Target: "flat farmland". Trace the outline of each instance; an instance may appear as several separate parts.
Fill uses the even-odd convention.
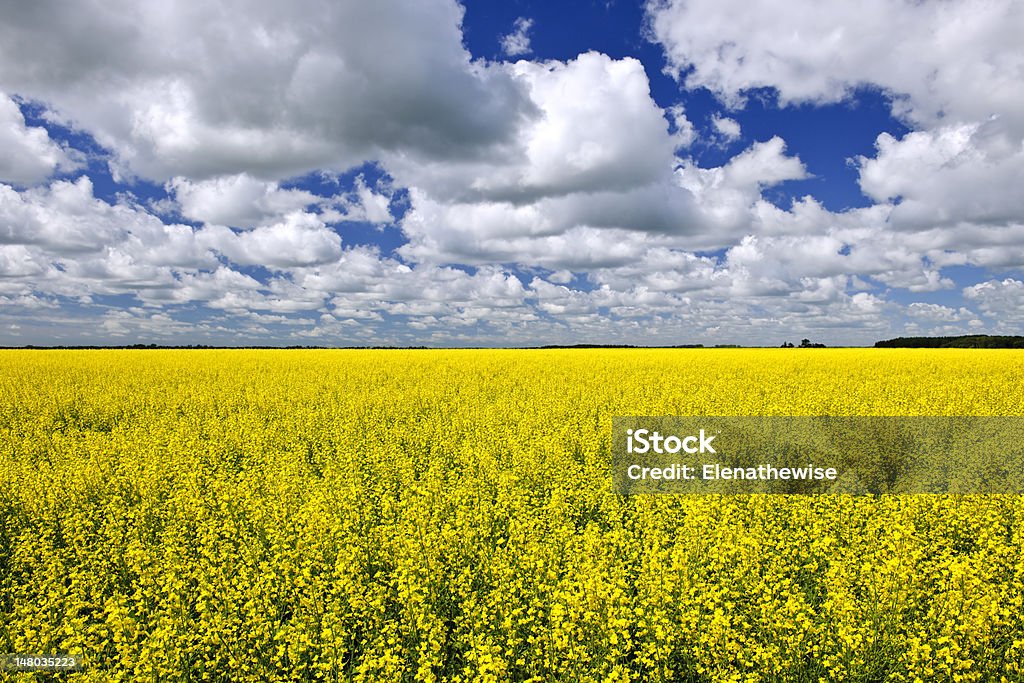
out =
[[[1015,495],[623,496],[613,493],[609,472],[612,417],[624,415],[1024,415],[1024,351],[837,349],[565,350],[285,350],[0,351],[0,651],[81,654],[87,667],[72,680],[403,681],[999,681],[1024,677],[1024,498]]]

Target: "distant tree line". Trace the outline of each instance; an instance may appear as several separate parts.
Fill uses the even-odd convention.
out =
[[[903,337],[875,342],[874,347],[879,348],[1024,348],[1024,336],[961,335],[963,336],[931,337]]]
[[[799,348],[826,348],[826,345],[822,343],[813,343],[807,338],[801,340]],[[781,348],[797,348],[790,342],[784,342],[781,346]]]

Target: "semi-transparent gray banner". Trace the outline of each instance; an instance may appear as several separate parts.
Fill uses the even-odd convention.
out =
[[[625,417],[613,419],[613,482],[617,493],[808,493],[880,494],[891,493],[1024,493],[1024,417],[942,417],[926,416],[904,417],[803,416]]]

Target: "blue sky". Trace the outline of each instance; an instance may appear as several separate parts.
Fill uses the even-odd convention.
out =
[[[459,3],[449,0],[382,0],[374,4],[223,2],[29,4],[8,10],[0,34],[0,345],[48,344],[399,345],[468,346],[594,343],[776,345],[806,337],[832,345],[863,345],[898,335],[1020,333],[1024,317],[1024,51],[1018,46],[1024,15],[1019,2],[870,0],[859,5],[692,0]]]

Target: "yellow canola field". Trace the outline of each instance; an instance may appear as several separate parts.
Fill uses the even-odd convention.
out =
[[[271,680],[442,681],[1020,681],[1024,676],[1024,498],[1017,496],[619,496],[611,493],[609,439],[614,415],[1024,415],[1024,352],[1000,350],[698,350],[232,351],[0,351],[0,652],[83,654],[88,668],[69,681]]]

